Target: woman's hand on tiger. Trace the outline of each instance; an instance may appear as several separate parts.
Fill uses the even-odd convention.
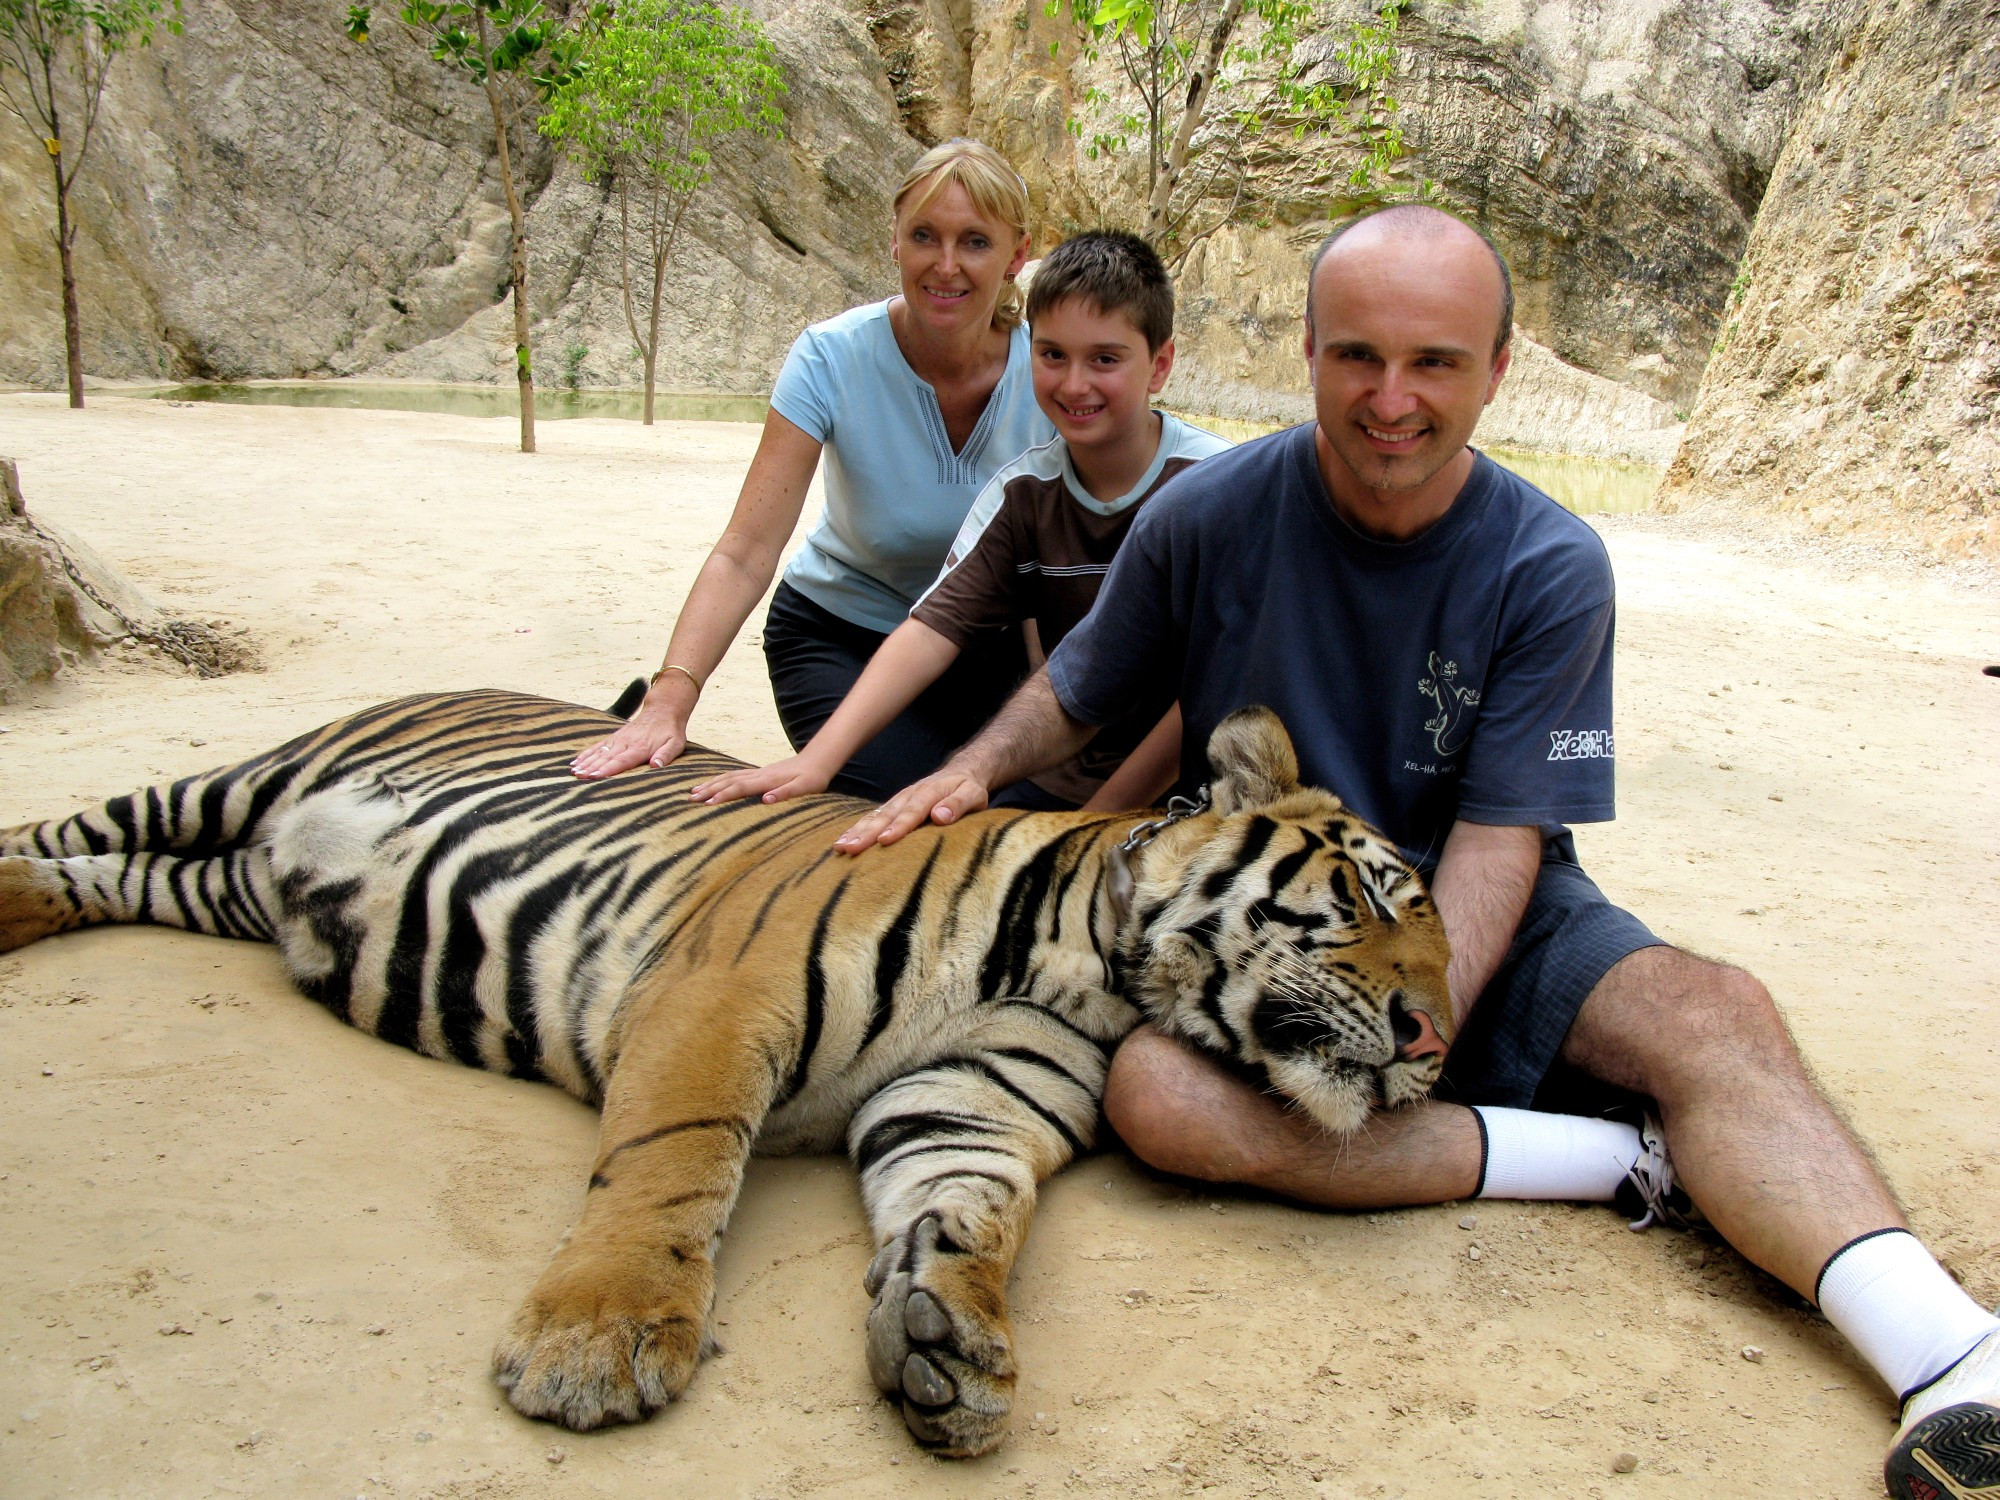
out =
[[[692,787],[689,793],[691,800],[711,805],[754,796],[768,805],[826,790],[831,776],[802,754],[761,767],[735,771]]]
[[[680,754],[687,742],[684,716],[666,707],[655,709],[643,705],[632,719],[604,739],[580,753],[570,765],[571,773],[580,779],[604,779],[641,765],[657,768],[665,766]]]
[[[906,788],[853,825],[835,841],[834,849],[855,856],[878,844],[892,844],[927,821],[946,826],[989,805],[987,786],[970,774],[947,767]]]

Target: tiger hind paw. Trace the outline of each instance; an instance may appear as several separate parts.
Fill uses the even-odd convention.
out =
[[[29,857],[0,857],[0,952],[6,952],[79,925],[79,913],[49,861]]]
[[[937,1215],[927,1214],[881,1248],[868,1271],[864,1285],[875,1299],[867,1320],[867,1353],[871,1373],[878,1387],[899,1403],[907,1426],[923,1448],[946,1457],[973,1457],[998,1446],[1008,1427],[1016,1375],[1011,1333],[1004,1309],[1005,1268],[951,1244]]]

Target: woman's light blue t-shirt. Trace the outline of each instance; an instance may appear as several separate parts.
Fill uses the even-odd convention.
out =
[[[934,391],[908,364],[894,338],[886,301],[853,309],[807,328],[793,344],[772,392],[771,407],[823,444],[825,505],[822,517],[784,573],[785,581],[813,602],[851,623],[886,634],[904,621],[912,604],[936,577],[951,543],[981,488],[996,470],[1055,432],[1034,402],[1027,331],[1013,329],[1005,371],[964,447],[954,454]]]

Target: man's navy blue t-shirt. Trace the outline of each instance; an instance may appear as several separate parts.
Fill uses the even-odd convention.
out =
[[[1174,479],[1147,505],[1118,555],[1093,611],[1050,656],[1049,679],[1065,711],[1086,724],[1114,722],[1166,684],[1176,685],[1183,713],[1182,785],[1206,780],[1206,742],[1216,723],[1239,706],[1263,703],[1281,715],[1298,749],[1303,781],[1335,792],[1429,869],[1455,820],[1544,828],[1613,817],[1612,669],[1613,583],[1607,553],[1595,532],[1544,494],[1483,455],[1444,517],[1411,542],[1388,543],[1366,537],[1336,515],[1320,478],[1310,422],[1207,460]]]

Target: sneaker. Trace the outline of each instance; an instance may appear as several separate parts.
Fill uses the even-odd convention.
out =
[[[1648,1110],[1638,1123],[1643,1151],[1614,1194],[1614,1207],[1632,1218],[1628,1227],[1635,1232],[1645,1230],[1657,1223],[1676,1229],[1691,1229],[1706,1223],[1684,1190],[1677,1185],[1660,1120]]]
[[[1904,1403],[1902,1423],[1885,1462],[1884,1477],[1888,1493],[1897,1500],[2000,1500],[2000,1330],[1989,1334],[1939,1378],[1910,1395]]]

